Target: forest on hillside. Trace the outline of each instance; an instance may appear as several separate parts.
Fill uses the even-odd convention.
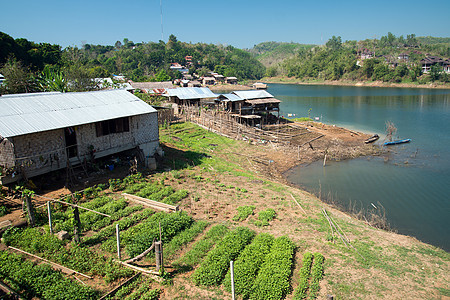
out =
[[[423,74],[421,60],[430,56],[440,57],[445,62],[450,56],[450,38],[422,37],[416,37],[413,33],[405,37],[389,33],[379,39],[368,39],[360,41],[342,41],[341,37],[334,36],[324,45],[319,46],[299,44],[292,44],[269,42],[259,44],[249,51],[266,66],[266,77],[280,76],[297,78],[303,80],[333,80],[366,81],[402,82],[406,83],[415,82],[421,83],[436,82],[450,83],[450,76],[444,72],[441,65],[433,66],[428,74]],[[278,63],[266,64],[265,57],[270,57]]]
[[[172,34],[167,43],[161,41],[157,42],[135,43],[125,38],[122,42],[118,41],[113,45],[100,45],[84,44],[81,48],[75,47],[68,47],[64,49],[60,46],[47,43],[35,43],[22,38],[15,39],[5,33],[0,32],[0,72],[7,79],[2,87],[2,93],[16,93],[55,90],[62,91],[77,91],[94,89],[92,78],[110,77],[114,74],[122,74],[134,81],[159,81],[172,80],[181,77],[181,73],[170,69],[171,62],[186,65],[185,56],[192,56],[192,63],[189,67],[189,72],[202,76],[213,70],[225,76],[234,76],[241,80],[251,80],[260,79],[265,73],[265,67],[248,52],[234,47],[201,43],[192,44],[179,41]]]

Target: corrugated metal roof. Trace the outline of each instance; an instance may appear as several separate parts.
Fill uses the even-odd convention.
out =
[[[227,100],[233,102],[237,101],[241,101],[245,100],[241,98],[237,95],[231,93],[229,94],[223,94],[219,95],[222,96],[226,98]]]
[[[273,98],[274,96],[264,90],[250,90],[248,91],[234,91],[233,93],[239,96],[240,98],[248,100],[255,99],[269,98]]]
[[[0,97],[0,135],[4,137],[11,137],[26,134],[91,123],[111,119],[157,112],[154,108],[130,93],[124,90],[110,90],[106,91],[71,93],[43,93],[27,94],[5,95]]]
[[[212,98],[216,98],[217,96],[209,89],[205,87],[201,88],[195,87],[187,87],[185,88],[168,89],[166,95],[167,96],[175,96],[179,98],[180,99],[199,99]]]

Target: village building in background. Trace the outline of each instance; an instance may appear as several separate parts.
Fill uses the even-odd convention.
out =
[[[129,79],[129,83],[136,91],[140,91],[140,92],[149,94],[160,95],[164,93],[169,89],[174,88],[174,86],[171,81],[157,82],[134,82],[130,80]]]
[[[445,60],[439,57],[435,56],[427,56],[427,57],[421,60],[420,62],[422,66],[422,72],[424,73],[428,73],[433,65],[438,65],[442,67],[442,71],[446,73],[450,73],[450,62],[449,60]]]

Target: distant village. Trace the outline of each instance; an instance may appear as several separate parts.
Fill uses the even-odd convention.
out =
[[[377,56],[375,52],[368,49],[363,49],[358,52],[358,58],[357,65],[361,67],[364,63],[364,60],[369,59],[378,58],[382,59],[392,68],[396,68],[399,64],[403,63],[410,64],[410,57],[411,53],[400,53],[397,57],[393,56],[383,55]],[[432,66],[437,65],[441,67],[443,72],[450,74],[450,60],[446,59],[436,56],[427,55],[424,59],[420,60],[420,64],[422,69],[422,73],[426,74],[430,72]],[[417,50],[414,50],[413,53],[420,54]]]

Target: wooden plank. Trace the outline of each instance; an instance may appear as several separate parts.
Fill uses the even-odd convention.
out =
[[[137,271],[142,272],[142,274],[150,277],[154,279],[159,282],[162,282],[163,280],[160,276],[159,277],[160,273],[155,271],[149,270],[126,263],[118,260],[112,260],[123,265],[129,268],[133,269]]]
[[[134,195],[123,193],[122,196],[129,200],[137,202],[141,204],[149,206],[160,210],[171,211],[179,211],[179,206],[175,206],[159,202],[145,198]]]
[[[93,277],[89,276],[66,267],[50,261],[46,259],[40,257],[30,253],[14,247],[10,246],[7,247],[10,248],[14,250],[25,254],[43,261],[48,263],[53,266],[57,268],[57,269],[69,271],[69,273],[75,273],[79,275],[83,276],[90,279],[93,279]]]

